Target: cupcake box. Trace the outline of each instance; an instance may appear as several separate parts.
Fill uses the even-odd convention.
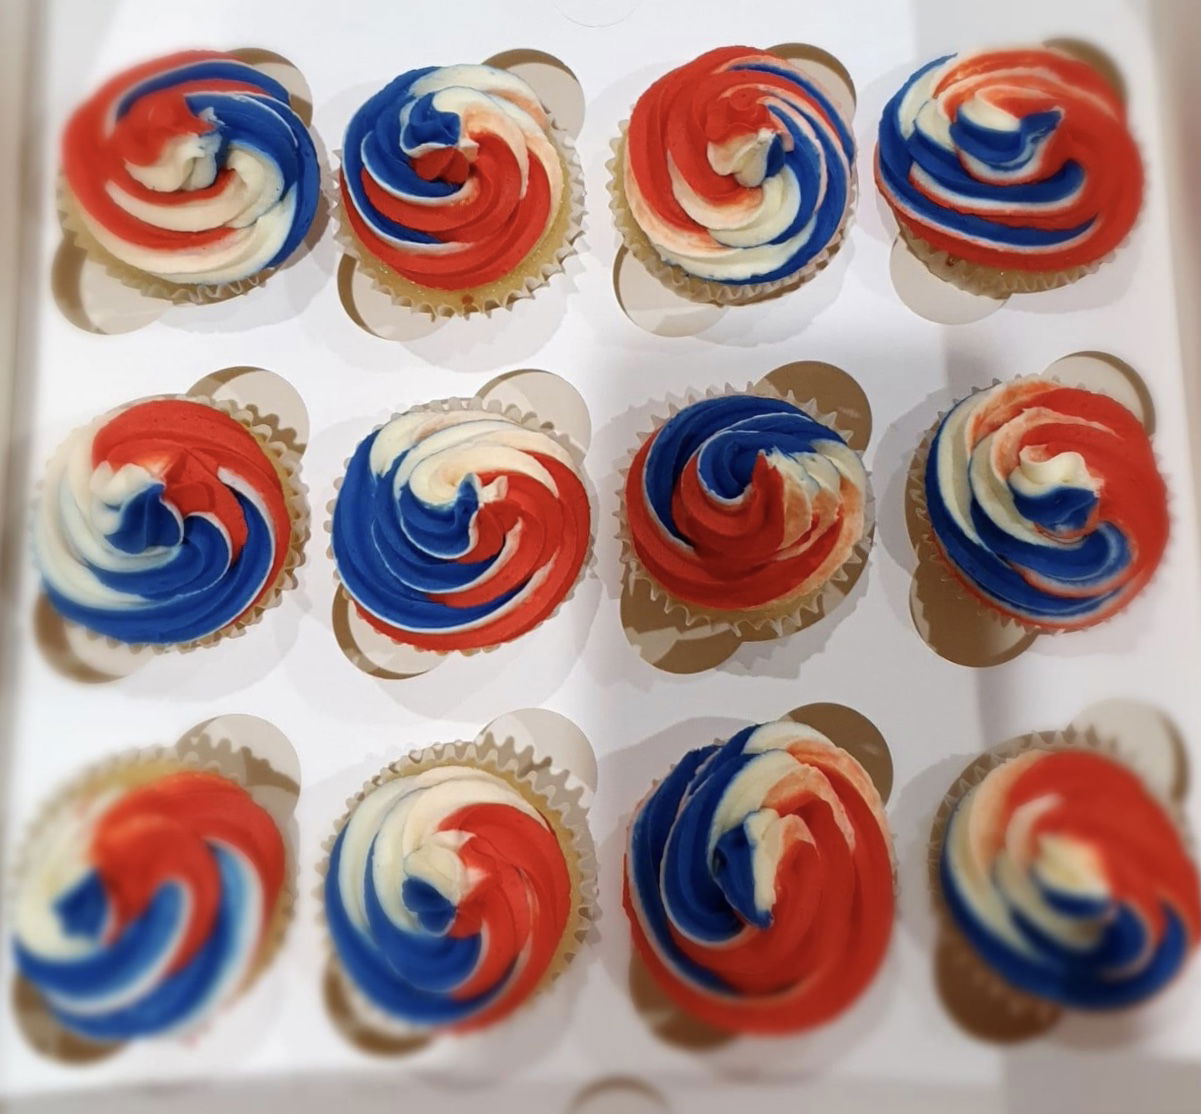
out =
[[[300,1084],[330,1105],[377,1101],[471,1111],[485,1095],[498,1109],[563,1111],[598,1104],[624,1078],[647,1108],[721,1110],[746,1090],[785,1109],[808,1097],[861,1114],[885,1105],[987,1107],[999,1092],[1045,1097],[1063,1076],[1091,1106],[1139,1109],[1137,1086],[1150,1086],[1185,1108],[1193,1099],[1201,990],[1195,965],[1163,996],[1119,1020],[1074,1016],[1020,1047],[1005,1049],[964,1033],[944,1007],[934,980],[938,926],[928,893],[925,843],[938,806],[960,770],[997,741],[1070,724],[1082,709],[1121,695],[1166,713],[1197,768],[1201,721],[1194,692],[1201,661],[1201,558],[1185,384],[1201,381],[1179,346],[1175,253],[1193,250],[1187,209],[1174,209],[1176,111],[1193,102],[1155,43],[1179,38],[1125,3],[1010,3],[1000,12],[936,1],[922,7],[920,27],[908,7],[857,0],[806,14],[776,0],[699,19],[686,4],[610,5],[611,26],[586,28],[581,4],[500,7],[473,3],[417,28],[406,8],[374,3],[343,14],[327,5],[266,3],[210,10],[203,43],[183,9],[119,1],[100,14],[51,4],[40,17],[25,110],[37,188],[22,208],[19,353],[5,497],[12,564],[4,615],[4,867],[41,801],[73,773],[130,747],[171,741],[192,722],[231,711],[271,721],[296,748],[303,788],[296,807],[297,911],[272,965],[213,1025],[193,1038],[68,1067],[36,1053],[12,1024],[12,960],[0,953],[0,1088],[16,1094],[64,1092],[117,1102],[143,1084],[194,1087],[213,1078],[273,1098]],[[385,341],[355,326],[337,297],[339,254],[331,234],[260,287],[215,305],[168,306],[156,322],[120,337],[83,332],[54,301],[54,257],[61,237],[52,194],[59,130],[72,106],[110,72],[183,46],[259,46],[291,59],[307,78],[317,139],[332,152],[356,106],[397,72],[423,64],[486,59],[509,47],[544,50],[572,69],[586,94],[577,146],[588,198],[583,240],[562,274],[508,312],[450,320]],[[667,1045],[630,1002],[630,945],[619,890],[625,824],[646,789],[691,747],[816,701],[858,709],[888,738],[895,780],[887,809],[898,861],[898,913],[888,954],[868,995],[832,1025],[792,1038],[735,1037],[719,1047]],[[327,955],[315,891],[323,845],[350,797],[387,763],[440,742],[471,739],[499,714],[531,707],[566,715],[593,744],[597,771],[589,815],[599,861],[596,929],[556,984],[504,1027],[381,1058],[347,1041],[328,1014],[320,974]],[[296,584],[242,637],[187,654],[162,654],[117,681],[64,676],[39,641],[35,583],[18,526],[45,460],[72,430],[123,400],[179,392],[215,373],[247,366],[266,368],[287,380],[307,409],[303,466],[314,528]],[[941,409],[991,382],[1039,372],[1067,353],[1105,351],[1136,369],[1154,406],[1154,447],[1170,493],[1171,537],[1157,575],[1130,607],[1095,629],[1044,638],[999,666],[972,670],[931,652],[913,627],[908,594],[916,561],[904,528],[903,501],[907,462]],[[579,392],[591,432],[584,465],[596,503],[595,560],[578,591],[551,620],[522,640],[400,682],[366,673],[347,662],[332,628],[335,581],[322,530],[348,452],[379,420],[432,399],[467,398],[514,370],[554,371]],[[876,538],[853,598],[807,629],[741,650],[696,675],[668,674],[645,662],[622,634],[616,517],[620,469],[665,400],[754,381],[775,366],[812,360],[846,369],[869,400],[873,426],[863,454],[875,497]],[[1064,33],[1092,39],[1116,58],[1147,171],[1147,206],[1127,245],[1097,273],[964,326],[935,326],[899,302],[887,276],[894,229],[875,199],[868,158],[881,110],[908,73],[939,52],[1014,39],[1039,40]],[[646,334],[619,312],[609,275],[619,243],[606,202],[608,144],[639,94],[658,76],[717,45],[767,45],[802,38],[840,58],[855,81],[859,200],[844,244],[819,276],[773,301],[727,308],[694,337]]]

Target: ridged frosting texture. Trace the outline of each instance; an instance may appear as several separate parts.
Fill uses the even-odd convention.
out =
[[[275,586],[285,565],[293,530],[283,479],[266,450],[242,424],[211,405],[182,398],[139,401],[74,432],[49,461],[35,518],[34,549],[45,593],[59,614],[96,632],[130,644],[180,644],[203,638],[239,621]]]
[[[15,902],[15,954],[18,970],[41,994],[62,1027],[92,1040],[117,1042],[191,1028],[239,989],[252,971],[284,884],[285,846],[272,818],[239,786],[213,774],[182,771],[124,792],[115,789],[66,810],[40,838],[36,853],[22,872]]]
[[[625,866],[625,903],[636,949],[654,977],[680,1007],[709,1024],[732,1031],[783,1033],[825,1022],[847,1007],[867,987],[882,960],[891,932],[894,908],[891,842],[879,796],[861,765],[813,728],[786,720],[743,729],[726,742],[689,751],[638,807],[629,830]]]
[[[282,264],[298,248],[312,223],[320,190],[320,171],[313,141],[282,84],[229,54],[190,50],[136,66],[109,80],[71,116],[63,136],[61,170],[87,231],[115,258],[135,268],[180,284],[218,285],[245,279]]]
[[[1094,67],[1054,49],[1033,47],[982,51],[939,58],[916,71],[886,105],[880,126],[876,160],[876,182],[900,222],[916,236],[953,256],[993,268],[1035,272],[1059,272],[1101,261],[1127,237],[1141,208],[1144,172],[1119,94]]]
[[[325,910],[334,948],[343,971],[383,1020],[399,1029],[478,1028],[500,1020],[528,999],[549,972],[567,930],[573,905],[572,883],[560,839],[545,816],[508,781],[484,768],[450,764],[406,774],[373,788],[354,807],[332,849],[325,882]]]
[[[855,146],[851,131],[820,83],[784,59],[746,46],[713,50],[657,80],[636,102],[626,129],[623,190],[630,212],[660,257],[695,277],[733,285],[785,281],[815,261],[833,243],[849,211],[853,189]]]
[[[571,454],[550,435],[485,409],[412,411],[394,419],[362,441],[349,462],[332,517],[332,545],[340,579],[368,624],[397,641],[437,651],[468,650],[497,645],[523,634],[546,618],[573,589],[590,545],[591,507]]]
[[[1028,992],[1076,1009],[1106,1009],[1134,1005],[1161,990],[1181,969],[1201,935],[1198,876],[1172,820],[1131,771],[1112,759],[1091,752],[1030,750],[993,769],[958,802],[947,827],[940,857],[941,888],[953,920],[980,956],[1010,983]]]
[[[748,395],[732,395],[698,401],[675,414],[640,446],[627,473],[624,508],[635,557],[658,584],[677,599],[716,611],[749,611],[800,598],[818,591],[849,558],[864,534],[867,476],[858,456],[837,433],[786,400]]]
[[[528,83],[506,71],[479,64],[413,69],[396,78],[357,109],[344,136],[340,189],[347,219],[360,243],[376,258],[414,284],[451,292],[492,283],[515,271],[549,232],[570,198],[561,155],[552,137],[549,115]]]
[[[936,543],[961,582],[978,598],[1026,624],[1047,629],[1080,628],[1106,619],[1128,603],[1151,578],[1163,554],[1169,531],[1166,491],[1146,432],[1130,410],[1107,396],[1045,380],[1026,380],[979,391],[958,404],[941,422],[930,448],[924,480],[925,497]]]

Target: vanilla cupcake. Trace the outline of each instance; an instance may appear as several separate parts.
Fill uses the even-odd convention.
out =
[[[1054,47],[1033,46],[973,51],[939,58],[917,70],[887,104],[880,123],[875,172],[881,195],[893,210],[905,241],[936,275],[974,292],[998,296],[1049,289],[1069,283],[1095,270],[1128,236],[1142,207],[1143,167],[1120,94],[1097,68]]]
[[[683,1011],[710,1025],[733,1032],[783,1034],[825,1023],[847,1008],[870,984],[884,957],[891,934],[895,905],[891,838],[878,792],[859,762],[812,727],[784,720],[743,729],[729,739],[688,752],[638,806],[629,827],[625,863],[624,902],[637,952],[660,987]]]
[[[279,598],[300,558],[307,527],[307,511],[296,458],[250,412],[196,398],[183,396],[145,399],[114,410],[73,433],[51,458],[44,476],[34,518],[34,554],[46,598],[64,619],[121,644],[190,647],[242,629]]]
[[[544,285],[570,254],[582,220],[582,180],[575,155],[532,88],[515,74],[483,64],[414,69],[398,76],[356,110],[344,135],[338,190],[343,245],[397,303],[436,315],[463,315],[504,306]]]
[[[205,301],[245,290],[285,263],[301,245],[313,221],[320,195],[320,170],[314,143],[287,90],[264,72],[230,54],[198,50],[177,53],[136,66],[109,80],[73,113],[62,136],[62,192],[63,220],[89,253],[96,255],[121,279],[149,293],[179,301]]]
[[[659,78],[638,100],[617,144],[610,189],[616,222],[627,247],[663,284],[694,300],[730,304],[758,300],[812,278],[837,249],[850,218],[855,200],[855,145],[851,126],[820,79],[777,55],[747,47],[725,47],[707,53]]]

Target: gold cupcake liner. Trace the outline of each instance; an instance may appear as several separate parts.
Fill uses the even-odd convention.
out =
[[[396,305],[436,318],[466,317],[481,312],[488,316],[495,310],[511,308],[515,302],[532,296],[565,269],[566,260],[576,253],[575,243],[582,231],[584,215],[584,184],[581,164],[571,139],[551,121],[550,138],[560,158],[566,191],[552,225],[513,271],[490,283],[461,290],[442,290],[410,281],[376,257],[359,238],[348,220],[340,188],[340,171],[334,174],[327,190],[327,200],[334,217],[335,238],[344,252],[355,260],[377,290],[389,297]]]
[[[129,643],[91,630],[83,625],[64,619],[65,625],[114,650],[126,650],[136,653],[148,650],[154,653],[185,652],[213,645],[227,637],[240,637],[270,609],[278,605],[284,591],[297,585],[297,569],[304,563],[304,550],[310,534],[310,518],[306,486],[301,478],[300,454],[285,442],[271,415],[264,415],[251,405],[243,405],[231,400],[216,400],[207,396],[186,394],[149,396],[119,406],[101,417],[116,416],[134,405],[149,401],[174,399],[201,403],[228,415],[251,434],[272,463],[281,481],[292,529],[285,561],[275,581],[252,608],[232,623],[202,638],[182,643]],[[34,503],[35,511],[45,494],[40,485]]]
[[[160,745],[125,750],[88,767],[52,792],[27,829],[9,875],[6,898],[9,910],[13,908],[26,872],[36,859],[39,846],[60,826],[64,817],[89,802],[111,794],[120,795],[180,772],[213,773],[242,788],[272,817],[285,847],[284,882],[259,941],[258,953],[239,987],[186,1030],[189,1036],[208,1029],[223,1009],[229,1007],[259,979],[278,954],[294,915],[296,903],[296,850],[290,829],[291,809],[272,808],[255,798],[257,786],[283,791],[294,805],[300,789],[289,777],[274,770],[267,761],[227,738],[213,735],[205,724],[197,726],[172,746]],[[60,1029],[49,1014],[45,1021]],[[61,1029],[63,1038],[74,1036]],[[118,1047],[129,1042],[113,1042]]]
[[[840,248],[854,216],[858,198],[858,187],[855,163],[851,160],[847,206],[841,222],[827,246],[807,264],[792,275],[770,282],[735,284],[700,278],[661,257],[633,215],[624,190],[625,143],[629,120],[621,122],[619,137],[610,143],[614,156],[605,164],[609,174],[610,207],[617,228],[626,247],[651,274],[674,293],[697,303],[724,305],[750,304],[766,300],[796,288],[810,280],[826,267]]]
[[[556,617],[562,609],[575,595],[593,566],[596,531],[595,498],[589,484],[582,451],[571,439],[553,429],[551,424],[511,404],[503,404],[496,400],[484,400],[477,396],[470,398],[455,398],[420,404],[392,413],[388,419],[374,426],[372,432],[377,432],[392,420],[409,414],[463,411],[484,412],[508,419],[527,429],[547,435],[570,454],[577,474],[589,498],[589,536],[581,566],[572,585],[551,612],[537,624],[517,637],[525,637]],[[352,607],[359,607],[339,574],[332,546],[333,516],[339,494],[352,458],[348,456],[334,485],[336,496],[326,504],[327,517],[324,526],[327,540],[326,554],[330,561],[336,585],[344,592]],[[496,650],[518,639],[513,639],[465,649],[446,650],[426,649],[400,639],[395,639],[380,630],[379,635],[400,645],[410,646],[441,659],[458,655],[467,657]]]
[[[813,399],[800,401],[793,392],[781,393],[764,380],[739,389],[728,384],[723,388],[709,388],[702,393],[690,392],[682,399],[668,395],[665,415],[653,419],[651,430],[639,437],[619,473],[618,521],[617,538],[621,546],[621,559],[629,584],[644,584],[650,597],[669,615],[676,614],[685,627],[708,626],[716,632],[732,631],[739,639],[781,637],[795,633],[831,612],[845,598],[867,560],[874,540],[875,505],[869,472],[864,490],[864,530],[845,562],[818,589],[799,596],[793,595],[756,609],[744,611],[723,611],[704,607],[675,596],[655,579],[637,555],[627,517],[625,495],[629,472],[640,447],[678,413],[695,403],[714,398],[748,395],[785,400],[841,436],[850,445],[851,435],[839,427],[837,414],[821,412]]]
[[[461,766],[483,770],[504,780],[541,814],[551,827],[564,854],[572,889],[572,907],[556,952],[536,988],[502,1023],[524,1010],[562,975],[580,950],[597,916],[597,860],[581,788],[568,788],[569,772],[554,769],[531,748],[518,750],[513,738],[496,739],[490,732],[477,741],[438,744],[415,751],[383,768],[351,799],[322,846],[324,856],[318,871],[320,879],[316,892],[321,923],[326,931],[327,967],[333,971],[349,1007],[362,1025],[383,1037],[403,1039],[440,1032],[439,1027],[419,1026],[391,1016],[375,1006],[342,968],[326,923],[324,889],[334,843],[357,807],[374,790],[391,781],[441,766]]]

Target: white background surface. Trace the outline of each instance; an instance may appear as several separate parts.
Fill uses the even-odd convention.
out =
[[[12,1096],[149,1082],[262,1081],[246,1103],[297,1101],[296,1075],[313,1104],[437,1102],[437,1109],[564,1109],[571,1095],[597,1078],[636,1075],[659,1090],[675,1110],[727,1109],[733,1095],[779,1093],[841,1110],[1194,1110],[1201,1087],[1201,968],[1147,1008],[1118,1018],[1069,1017],[1048,1037],[1008,1051],[967,1038],[942,1010],[931,981],[933,928],[924,873],[929,820],[954,774],[983,746],[1025,731],[1062,726],[1092,700],[1123,694],[1156,703],[1179,723],[1197,756],[1201,739],[1198,538],[1167,210],[1169,125],[1145,5],[1114,1],[973,3],[761,0],[753,5],[623,0],[607,10],[633,12],[610,27],[584,27],[561,13],[606,10],[573,0],[445,6],[208,0],[204,5],[59,1],[40,12],[28,109],[33,179],[15,413],[16,483],[28,492],[45,458],[71,429],[114,404],[149,393],[180,391],[218,367],[259,364],[287,376],[307,399],[313,431],[304,463],[317,529],[298,588],[246,636],[209,652],[162,657],[123,682],[87,687],[64,681],[40,658],[30,635],[36,585],[18,544],[13,604],[7,847],[59,779],[110,752],[173,739],[195,722],[226,711],[260,714],[289,734],[301,758],[299,913],[281,955],[250,993],[193,1042],[138,1045],[94,1067],[67,1070],[32,1054],[0,1008],[0,1087]],[[588,102],[579,146],[590,210],[579,256],[539,297],[493,319],[451,323],[405,345],[368,336],[345,315],[336,290],[333,239],[248,297],[204,309],[173,309],[148,329],[120,337],[90,336],[65,322],[49,295],[49,268],[59,238],[51,197],[57,138],[69,109],[108,74],[143,57],[194,45],[268,47],[294,60],[313,88],[316,133],[333,150],[352,109],[396,72],[420,65],[480,60],[507,48],[532,47],[560,56],[580,78]],[[628,937],[619,899],[621,839],[628,808],[683,750],[809,701],[854,705],[878,724],[891,744],[897,779],[889,809],[900,862],[901,910],[889,958],[871,992],[835,1026],[788,1042],[739,1041],[709,1053],[688,1053],[659,1043],[633,1008],[627,991]],[[497,1032],[394,1061],[369,1060],[336,1034],[320,1003],[323,938],[313,895],[321,844],[349,794],[396,752],[467,735],[504,710],[542,704],[572,717],[589,734],[601,761],[592,825],[601,854],[601,919],[597,938],[550,996]],[[910,553],[900,507],[907,458],[940,407],[994,378],[1034,372],[1078,349],[1110,350],[1145,375],[1158,407],[1156,445],[1171,487],[1176,530],[1160,575],[1137,605],[1096,631],[1040,642],[1013,662],[982,673],[953,666],[926,650],[908,618]],[[342,657],[329,628],[334,585],[321,527],[336,475],[358,439],[393,410],[434,398],[472,394],[498,371],[542,366],[566,376],[588,400],[595,432],[587,464],[600,501],[596,570],[559,617],[516,645],[400,683],[361,675]],[[867,573],[845,605],[818,627],[692,678],[661,674],[639,659],[621,631],[615,520],[617,467],[665,394],[750,379],[792,359],[829,360],[856,375],[872,401],[876,430],[868,453],[880,525]],[[960,47],[1059,35],[1091,39],[1120,58],[1148,171],[1148,201],[1132,242],[1098,276],[952,330],[917,319],[895,296],[887,276],[892,227],[876,200],[869,165],[882,103],[918,63]],[[638,94],[654,77],[709,47],[731,42],[811,41],[840,56],[857,82],[861,196],[855,228],[829,270],[795,295],[730,313],[702,337],[665,339],[642,332],[621,314],[610,281],[616,242],[606,203],[607,145]],[[1,989],[10,996],[11,964],[4,948]],[[23,531],[26,510],[18,497],[9,517]]]

